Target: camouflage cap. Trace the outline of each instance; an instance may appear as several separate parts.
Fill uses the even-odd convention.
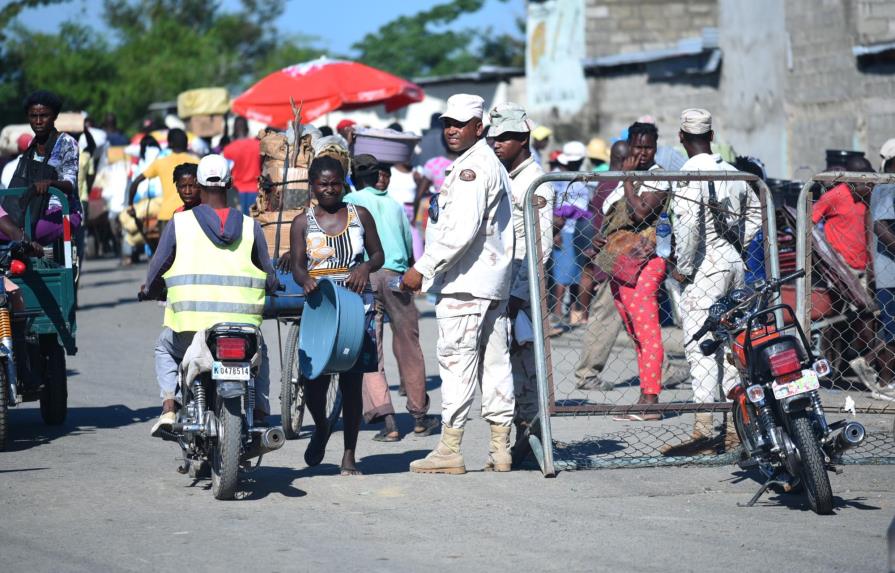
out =
[[[517,103],[507,102],[496,106],[489,112],[490,122],[490,126],[487,135],[490,137],[496,137],[506,132],[517,133],[530,133],[531,127],[525,109]]]

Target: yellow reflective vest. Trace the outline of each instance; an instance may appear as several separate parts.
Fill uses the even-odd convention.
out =
[[[174,215],[176,250],[173,266],[163,275],[168,291],[164,325],[176,332],[191,332],[209,328],[218,323],[227,322],[260,325],[264,306],[266,273],[255,266],[252,261],[254,238],[254,221],[244,215],[241,238],[228,246],[217,246],[205,235],[194,213],[187,211]]]

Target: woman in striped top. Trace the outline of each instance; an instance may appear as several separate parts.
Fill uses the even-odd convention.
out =
[[[365,307],[371,308],[373,298],[368,275],[380,268],[384,261],[384,255],[372,216],[362,207],[347,204],[342,201],[345,178],[344,169],[338,160],[326,156],[315,158],[309,169],[310,188],[319,204],[293,219],[290,234],[292,274],[307,295],[317,289],[317,278],[327,277],[364,297]],[[341,467],[341,475],[357,475],[361,472],[356,467],[355,450],[362,414],[362,385],[363,373],[377,371],[375,341],[365,339],[362,353],[352,370],[339,374],[339,383],[343,398],[344,452]],[[305,461],[310,466],[318,465],[322,461],[330,432],[326,419],[325,404],[331,376],[325,375],[305,383],[308,408],[315,422],[315,431],[305,453]]]

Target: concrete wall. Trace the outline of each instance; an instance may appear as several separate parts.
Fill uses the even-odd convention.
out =
[[[661,49],[673,46],[682,38],[699,36],[702,28],[717,26],[717,0],[586,0],[586,18],[587,51],[589,58],[630,52]]]
[[[719,0],[719,41],[723,54],[723,70],[719,90],[720,107],[715,110],[717,135],[733,144],[738,153],[760,157],[765,163],[769,174],[779,177],[790,172],[789,165],[784,94],[786,78],[786,34],[783,2],[779,0]]]
[[[866,0],[791,0],[786,3],[786,26],[789,36],[792,64],[786,76],[785,96],[791,171],[795,172],[808,166],[817,171],[824,166],[824,150],[828,148],[850,148],[864,150],[875,166],[879,163],[878,151],[884,140],[895,136],[895,74],[859,70],[852,46],[870,40],[895,39],[895,34],[887,20],[858,17],[863,14],[871,16],[882,8],[892,9],[895,3]],[[878,24],[885,21],[885,27]]]

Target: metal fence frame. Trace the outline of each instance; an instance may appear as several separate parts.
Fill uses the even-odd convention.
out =
[[[547,173],[538,178],[529,186],[524,198],[524,222],[530,295],[538,398],[538,417],[540,432],[531,433],[529,440],[533,452],[545,477],[555,477],[557,468],[563,469],[563,464],[554,460],[554,446],[550,419],[552,415],[574,414],[579,413],[614,414],[674,411],[683,413],[704,412],[727,412],[730,407],[724,402],[707,404],[677,403],[650,405],[613,405],[601,404],[557,407],[553,398],[552,372],[548,373],[548,356],[544,326],[546,298],[543,294],[543,260],[541,248],[538,229],[538,219],[533,200],[534,193],[540,185],[559,181],[595,183],[611,181],[743,181],[756,183],[760,189],[759,197],[766,215],[763,224],[767,272],[772,276],[779,276],[779,261],[777,239],[776,213],[772,195],[766,184],[757,176],[737,171],[666,172],[611,171],[600,173],[578,172]]]
[[[796,264],[807,270],[804,277],[796,280],[796,316],[806,333],[810,332],[812,324],[809,304],[812,287],[812,265],[811,232],[813,228],[811,221],[810,208],[813,203],[812,189],[816,183],[854,183],[895,184],[895,174],[835,171],[837,172],[822,172],[815,175],[802,186],[797,201],[796,258]],[[862,406],[854,408],[854,413],[871,414],[892,414],[895,410],[890,404],[883,406]]]

